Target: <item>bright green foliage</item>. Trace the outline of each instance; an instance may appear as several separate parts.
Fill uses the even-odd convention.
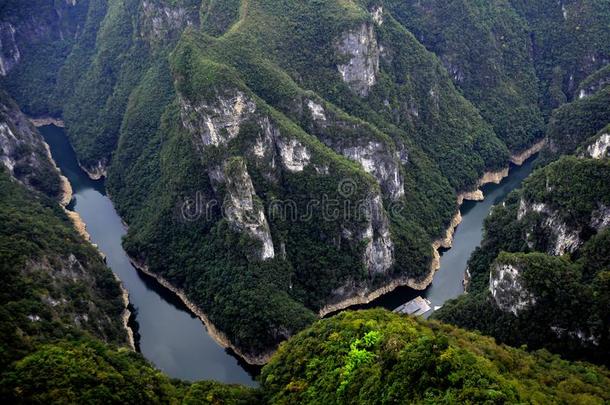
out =
[[[418,320],[381,310],[346,312],[332,318],[318,322],[282,345],[277,353],[261,374],[262,389],[267,401],[274,404],[313,403],[336,404],[427,403],[557,403],[602,403],[608,400],[610,377],[607,370],[584,364],[571,364],[543,351],[531,354],[496,344],[490,339],[449,326]],[[351,365],[349,381],[345,382],[346,358]]]
[[[75,342],[41,346],[38,350],[13,365],[0,376],[0,392],[5,400],[15,403],[63,404],[68,403],[115,404],[208,404],[221,405],[254,404],[258,402],[257,393],[251,389],[239,386],[224,385],[213,382],[201,382],[192,384],[170,379],[150,365],[142,356],[124,348],[115,348],[90,340],[81,340]]]
[[[355,339],[350,345],[350,350],[346,357],[345,365],[343,367],[341,375],[342,380],[337,391],[338,396],[342,395],[351,382],[352,376],[357,370],[360,367],[374,360],[375,354],[368,350],[373,349],[381,339],[383,337],[379,331],[369,331],[364,335],[362,339]]]

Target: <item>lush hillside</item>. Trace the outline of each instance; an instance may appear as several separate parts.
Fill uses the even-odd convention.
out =
[[[245,387],[224,385],[213,382],[200,382],[192,384],[170,379],[154,368],[139,355],[125,348],[115,348],[96,341],[83,339],[73,342],[62,342],[52,345],[43,345],[34,352],[17,362],[0,376],[0,393],[4,399],[16,404],[27,403],[54,404],[79,403],[104,404],[166,404],[170,403],[227,405],[248,404],[255,404],[259,402],[259,394]]]
[[[594,93],[564,105],[553,112],[548,127],[548,136],[550,147],[550,151],[555,154],[575,153],[576,148],[610,123],[610,85],[606,85]]]
[[[411,403],[454,403],[458,402],[602,404],[609,400],[610,375],[607,370],[584,363],[570,363],[543,351],[533,353],[498,345],[488,338],[438,323],[422,321],[380,310],[357,312],[346,312],[330,319],[319,321],[283,344],[270,363],[263,369],[260,388],[252,389],[209,382],[188,383],[170,379],[153,368],[138,355],[125,349],[116,349],[91,340],[44,345],[12,366],[0,376],[0,394],[12,403],[128,403],[243,404],[297,404],[322,403],[326,404]]]
[[[593,361],[608,364],[610,320],[608,313],[610,250],[608,222],[610,199],[610,161],[565,157],[538,170],[524,182],[523,189],[513,194],[500,206],[495,207],[485,224],[485,238],[481,247],[476,250],[469,262],[470,281],[469,294],[445,305],[434,317],[464,327],[481,331],[511,345],[527,344],[532,349],[544,347],[572,358],[584,358]]]
[[[57,170],[52,163],[41,137],[33,126],[23,114],[10,96],[0,88],[0,165],[5,168],[11,176],[30,188],[37,190],[53,198],[59,199],[63,198],[62,182]]]
[[[262,370],[261,381],[265,397],[269,403],[279,404],[300,403],[348,404],[401,403],[603,403],[608,400],[608,385],[610,381],[607,370],[580,363],[569,363],[543,351],[529,354],[521,350],[495,344],[492,339],[441,324],[426,322],[380,310],[358,312],[346,312],[327,320],[320,321],[282,345],[270,363]]]
[[[493,127],[497,135],[513,151],[520,151],[543,136],[543,120],[538,104],[539,99],[538,84],[531,51],[532,45],[527,25],[506,0],[483,2],[461,0],[451,2],[441,1],[389,1],[385,2],[398,21],[408,29],[430,50],[438,55],[456,85],[463,90],[465,96],[480,110],[481,114]]]
[[[97,251],[77,234],[67,216],[55,201],[41,194],[26,190],[8,175],[3,167],[0,176],[0,276],[0,325],[0,369],[32,350],[39,344],[65,338],[76,338],[84,334],[97,337],[109,342],[126,344],[126,334],[122,320],[124,305],[120,288],[111,271],[106,267]]]

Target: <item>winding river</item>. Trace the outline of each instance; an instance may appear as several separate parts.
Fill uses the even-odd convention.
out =
[[[137,342],[137,346],[143,355],[160,369],[172,377],[193,381],[200,380],[214,380],[227,383],[236,383],[252,386],[256,385],[249,368],[228,351],[219,346],[209,335],[201,321],[189,312],[179,299],[159,285],[156,281],[135,269],[131,264],[121,245],[122,237],[126,234],[126,230],[106,193],[103,180],[92,181],[78,165],[75,154],[65,134],[63,129],[51,125],[38,128],[49,146],[53,157],[62,172],[68,179],[73,189],[73,199],[68,208],[78,213],[86,224],[92,240],[106,256],[109,267],[118,275],[129,294],[130,303],[137,309],[136,319],[140,337]]]
[[[201,321],[188,311],[181,301],[150,277],[136,270],[131,264],[121,245],[126,230],[105,191],[103,180],[93,182],[78,165],[75,154],[63,130],[52,125],[39,128],[50,148],[53,158],[72,185],[74,198],[68,208],[77,212],[85,222],[92,241],[106,255],[109,267],[119,276],[129,293],[130,302],[137,310],[136,320],[139,330],[138,348],[145,357],[170,376],[193,381],[204,379],[255,386],[253,376],[256,371],[217,344],[209,335]],[[384,307],[391,310],[420,295],[429,299],[434,307],[442,306],[446,301],[462,294],[464,273],[471,253],[481,243],[483,223],[492,206],[500,202],[530,174],[533,168],[533,157],[520,166],[511,165],[510,174],[498,185],[492,184],[482,187],[486,200],[478,202],[465,201],[461,208],[462,221],[456,230],[452,249],[442,252],[440,269],[436,274],[433,282],[424,292],[402,287],[368,304],[352,308]]]

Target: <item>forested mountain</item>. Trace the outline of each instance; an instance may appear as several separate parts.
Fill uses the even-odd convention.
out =
[[[38,349],[13,367],[2,389],[23,381],[59,399],[74,381],[38,380],[34,371],[48,359],[80,370],[93,379],[91,362],[106,364],[114,382],[109,392],[82,391],[87,399],[132,389],[134,396],[114,396],[112,401],[187,401],[194,389],[209,393],[209,400],[340,402],[344,399],[405,397],[416,401],[574,402],[607,401],[607,370],[564,362],[552,356],[507,349],[452,327],[421,323],[380,312],[348,314],[310,326],[320,315],[358,303],[402,285],[424,290],[438,266],[438,249],[454,225],[459,203],[487,181],[502,178],[510,161],[518,163],[540,149],[546,137],[541,168],[486,221],[486,240],[470,261],[471,293],[444,307],[438,318],[492,335],[505,343],[543,347],[573,358],[608,362],[598,351],[608,352],[608,159],[610,112],[610,0],[459,0],[448,2],[432,0],[240,0],[4,0],[0,2],[0,88],[0,115],[1,203],[4,210],[2,261],[6,303],[26,301],[16,313],[5,313],[7,347],[6,364]],[[31,116],[61,118],[83,168],[94,178],[103,177],[117,209],[130,228],[123,245],[136,264],[184,293],[227,337],[233,349],[249,363],[265,364],[281,342],[303,330],[265,369],[260,392],[201,383],[200,387],[167,380],[138,357],[90,339],[126,343],[120,319],[124,307],[119,286],[95,250],[75,233],[58,203],[67,193],[41,141],[18,108]],[[89,274],[69,287],[60,281],[25,277],[31,269],[77,271]],[[527,374],[525,363],[535,365],[556,389]],[[59,322],[67,332],[48,333],[47,322]],[[125,378],[141,373],[143,380],[126,385]],[[85,320],[83,301],[94,303]],[[429,375],[412,365],[429,365]],[[59,345],[39,346],[62,338]]]
[[[528,2],[455,2],[448,7],[440,2],[325,1],[318,2],[155,0],[85,0],[53,3],[41,0],[30,2],[2,2],[2,82],[28,114],[62,116],[81,163],[93,177],[108,176],[108,186],[118,209],[130,227],[125,246],[137,262],[186,292],[249,361],[262,362],[277,343],[309,324],[320,310],[363,299],[377,288],[404,284],[422,288],[429,283],[435,266],[432,242],[443,235],[456,212],[456,194],[476,188],[484,173],[505,168],[510,154],[524,151],[542,137],[544,116],[556,102],[548,93],[563,93],[565,101],[573,99],[579,82],[608,62],[606,1],[548,4],[544,12]],[[205,214],[184,220],[184,207],[191,208],[203,200]],[[310,203],[323,195],[338,207],[329,219],[327,205]],[[554,51],[556,33],[564,49]]]
[[[543,347],[571,358],[578,358],[608,364],[610,319],[608,318],[610,237],[609,229],[610,183],[610,161],[565,157],[537,171],[525,182],[522,190],[511,195],[502,206],[495,207],[485,226],[485,238],[480,248],[475,251],[469,262],[470,282],[467,295],[447,304],[433,316],[438,319],[491,335],[503,342],[517,346],[524,344],[533,349]]]
[[[151,367],[136,354],[123,349],[118,350],[90,341],[43,346],[17,363],[0,381],[0,392],[15,403],[64,403],[69,402],[118,403],[253,404],[323,403],[328,404],[419,403],[606,403],[609,399],[610,375],[607,370],[584,363],[571,363],[545,352],[527,353],[522,350],[497,345],[490,339],[446,325],[419,321],[382,310],[357,312],[346,312],[331,319],[319,321],[284,344],[262,372],[260,389],[252,389],[209,382],[187,383],[169,379]]]

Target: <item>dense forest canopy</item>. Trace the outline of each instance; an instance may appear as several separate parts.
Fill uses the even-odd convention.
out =
[[[2,0],[0,8],[0,395],[16,403],[92,402],[107,403],[386,403],[391,402],[608,403],[610,336],[610,182],[610,0],[405,0],[282,0]],[[208,382],[189,383],[170,379],[129,349],[122,317],[125,309],[120,285],[93,246],[74,230],[64,207],[68,193],[37,131],[20,110],[31,117],[61,118],[82,167],[94,178],[103,177],[116,208],[129,227],[123,246],[135,262],[182,291],[220,330],[237,353],[250,363],[265,364],[257,390]],[[536,171],[486,218],[484,241],[469,260],[468,294],[446,304],[434,318],[457,326],[414,319],[379,310],[346,313],[316,322],[329,309],[366,301],[374,291],[398,284],[425,289],[438,265],[435,249],[451,229],[463,197],[473,198],[484,179],[501,177],[511,161],[518,164],[538,150],[546,140]],[[458,327],[474,330],[521,349],[507,347]]]

